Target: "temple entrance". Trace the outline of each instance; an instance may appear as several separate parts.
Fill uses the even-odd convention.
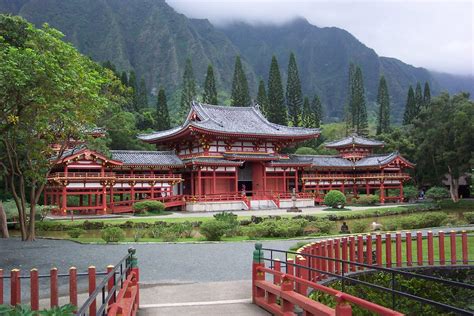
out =
[[[240,168],[239,166],[238,175],[238,191],[241,192],[245,190],[247,196],[252,196],[253,187],[252,170],[252,163],[250,162],[245,162]]]

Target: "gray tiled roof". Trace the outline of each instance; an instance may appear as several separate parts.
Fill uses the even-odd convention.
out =
[[[319,129],[304,128],[298,127],[291,127],[275,124],[268,121],[263,115],[258,108],[253,106],[243,107],[233,107],[203,104],[193,101],[191,107],[190,113],[194,111],[200,120],[198,121],[192,121],[189,114],[183,125],[169,130],[156,132],[150,134],[140,135],[138,137],[143,140],[152,140],[173,135],[191,126],[209,131],[235,134],[252,135],[285,136],[291,136],[296,137],[300,136],[315,137],[320,133]]]
[[[393,152],[393,153],[381,155],[373,155],[363,158],[359,160],[355,163],[356,167],[360,167],[377,166],[384,165],[389,163],[399,156],[399,152]]]
[[[244,159],[242,160],[249,159],[279,159],[280,157],[279,155],[269,154],[261,153],[263,154],[255,154],[235,153],[225,153],[223,156],[228,159]]]
[[[181,160],[174,152],[168,151],[144,151],[122,150],[111,150],[112,159],[120,161],[124,163],[124,165],[150,165],[159,166],[185,166]]]
[[[225,165],[231,165],[233,166],[237,164],[241,165],[244,163],[243,162],[228,160],[221,158],[217,158],[199,157],[194,157],[196,158],[184,159],[183,158],[183,162],[187,164],[190,163],[218,164]]]
[[[384,146],[384,142],[376,140],[366,138],[359,136],[357,134],[353,134],[345,138],[335,141],[326,143],[324,147],[333,148],[343,147],[351,145],[356,145],[374,147]]]
[[[395,159],[399,156],[399,152],[388,153],[390,154],[376,155],[371,155],[354,162],[350,160],[343,158],[339,156],[319,155],[290,155],[290,159],[286,160],[275,161],[271,162],[271,165],[274,166],[282,165],[290,163],[295,164],[310,164],[314,169],[319,167],[326,168],[334,167],[345,168],[372,167],[384,165],[389,163]]]

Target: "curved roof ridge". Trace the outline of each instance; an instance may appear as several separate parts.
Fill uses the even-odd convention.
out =
[[[110,150],[111,153],[128,153],[147,154],[157,154],[166,155],[173,154],[174,156],[175,152],[173,151],[158,151],[148,150],[150,151],[142,150]]]

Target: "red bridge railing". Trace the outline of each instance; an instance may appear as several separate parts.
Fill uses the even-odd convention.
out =
[[[109,265],[105,271],[97,272],[94,266],[89,267],[87,272],[77,272],[76,267],[71,267],[68,273],[60,274],[57,268],[51,269],[49,274],[40,275],[38,269],[31,269],[29,275],[22,275],[19,269],[12,269],[9,276],[4,274],[0,268],[0,305],[9,303],[4,300],[4,293],[5,285],[9,285],[10,298],[9,305],[14,306],[21,304],[29,304],[32,311],[37,311],[43,308],[59,306],[59,301],[66,301],[77,308],[76,315],[88,315],[92,316],[101,315],[114,315],[134,316],[137,312],[139,301],[139,271],[136,262],[135,249],[129,247],[129,252],[115,266]],[[78,279],[86,276],[89,296],[83,303],[78,301],[78,280]],[[40,279],[49,279],[49,304],[40,300]],[[59,280],[67,279],[68,293],[67,297],[59,297]],[[29,280],[29,302],[22,298],[21,284],[24,279]],[[103,277],[97,286],[98,277]]]
[[[293,306],[298,306],[308,315],[352,315],[352,305],[372,312],[379,315],[401,315],[395,309],[395,297],[404,297],[418,303],[431,305],[439,309],[461,315],[472,315],[472,313],[456,306],[437,302],[425,297],[419,296],[394,288],[396,277],[412,278],[439,283],[448,286],[452,286],[463,291],[474,291],[474,285],[405,271],[400,268],[416,266],[452,266],[469,267],[468,252],[468,234],[464,232],[449,232],[449,243],[445,243],[445,232],[439,232],[435,237],[432,232],[427,232],[424,239],[421,232],[417,232],[414,241],[411,232],[406,232],[403,237],[401,233],[378,235],[338,237],[307,244],[295,252],[261,248],[261,244],[256,244],[254,255],[252,281],[252,297],[254,303],[276,315],[293,315]],[[344,292],[344,284],[360,284],[392,294],[391,309],[348,294]],[[350,276],[367,270],[385,272],[392,276],[391,288],[366,282]],[[335,309],[308,298],[309,289],[327,294],[335,298],[337,303]],[[342,291],[317,283],[329,278],[341,281]],[[438,251],[435,257],[435,243]],[[402,253],[402,243],[406,245]],[[450,255],[447,261],[446,251]],[[412,258],[416,252],[416,259]],[[426,246],[426,252],[422,251]]]

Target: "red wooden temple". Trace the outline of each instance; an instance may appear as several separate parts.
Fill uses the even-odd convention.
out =
[[[83,147],[71,149],[64,153],[49,178],[44,197],[44,205],[57,205],[58,213],[65,214],[69,211],[97,214],[130,212],[133,202],[144,199],[162,200],[168,207],[179,206],[188,211],[238,210],[251,208],[292,207],[292,191],[296,192],[298,207],[312,206],[321,201],[327,191],[334,189],[353,194],[378,192],[381,204],[388,200],[403,200],[403,182],[411,178],[403,171],[414,166],[396,152],[380,155],[372,154],[375,148],[383,147],[383,143],[354,135],[338,141],[325,144],[329,148],[336,149],[340,154],[331,156],[282,154],[282,149],[318,137],[320,133],[319,129],[313,129],[283,126],[269,122],[256,107],[233,107],[210,105],[193,102],[185,123],[172,129],[138,136],[140,140],[156,145],[158,151],[128,151],[112,150],[110,157]]]

